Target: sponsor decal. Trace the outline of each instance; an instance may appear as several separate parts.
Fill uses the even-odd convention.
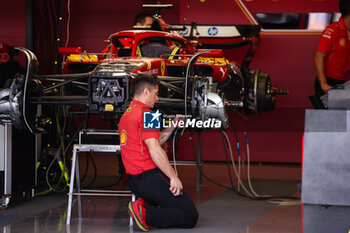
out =
[[[176,116],[172,115],[162,115],[158,110],[155,112],[144,112],[143,119],[143,128],[146,129],[151,129],[170,128],[177,128],[175,127],[184,128],[201,128],[208,129],[213,128],[217,129],[222,127],[222,122],[219,120],[215,118],[209,118],[205,120],[197,119],[198,118],[193,118],[189,116],[183,120],[175,121],[171,120]]]
[[[344,47],[346,43],[346,39],[345,38],[341,38],[339,41],[340,46],[343,47]]]
[[[188,26],[187,28],[186,26],[184,31],[179,31],[179,34],[183,36],[185,36],[189,33]]]
[[[105,107],[105,111],[113,111],[114,110],[114,106],[111,104],[106,104]]]
[[[121,134],[120,135],[120,143],[121,145],[125,145],[127,140],[127,135],[125,130],[122,130]]]
[[[143,112],[143,128],[146,129],[160,129],[161,127],[161,114],[158,109],[156,112]]]
[[[163,60],[161,63],[161,75],[164,76],[165,70],[165,63]]]
[[[213,26],[209,28],[208,31],[208,35],[213,36],[217,35],[218,33],[218,28],[214,26]]]
[[[321,36],[329,39],[331,39],[331,36],[325,34]]]
[[[159,73],[159,69],[158,68],[154,69],[148,70],[142,73],[149,74],[158,74]]]
[[[151,69],[151,62],[149,61],[145,61],[147,65],[147,68],[148,70]]]
[[[193,118],[186,118],[185,120],[181,120],[176,122],[171,120],[166,120],[164,117],[163,120],[163,128],[170,128],[172,127],[177,128],[175,127],[184,128],[203,128],[207,129],[212,128],[221,128],[222,124],[223,123],[219,120],[214,118],[209,118],[205,120],[204,121],[199,119]]]

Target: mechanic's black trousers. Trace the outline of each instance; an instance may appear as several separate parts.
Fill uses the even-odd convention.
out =
[[[136,196],[144,199],[149,205],[145,206],[146,212],[146,221],[147,225],[152,226],[166,228],[174,227],[185,228],[191,228],[196,225],[198,218],[198,212],[192,200],[188,194],[183,193],[183,195],[175,196],[169,191],[169,178],[157,168],[156,168],[137,175],[128,175],[128,184],[130,189]]]

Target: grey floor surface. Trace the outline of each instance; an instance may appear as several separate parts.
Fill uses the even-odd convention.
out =
[[[1,227],[29,218],[33,217],[43,212],[45,212],[49,209],[54,208],[63,203],[67,202],[68,197],[66,193],[55,193],[45,196],[35,197],[29,201],[19,200],[10,202],[9,206],[6,210],[0,211],[0,227]]]
[[[229,191],[227,191],[200,205],[198,208],[200,216],[197,226],[193,229],[186,229],[185,232],[223,232],[238,233],[250,224],[263,215],[275,205],[260,201],[250,200],[239,196]],[[4,228],[6,233],[23,232],[33,233],[42,232],[78,232],[129,232],[128,224],[129,220],[126,207],[128,199],[123,197],[123,201],[120,201],[119,204],[124,203],[125,208],[121,208],[113,214],[113,217],[108,219],[98,218],[92,218],[92,216],[85,217],[83,220],[73,219],[70,227],[66,228],[65,224],[66,208],[66,204],[64,204],[23,220],[11,224]],[[184,232],[184,229],[152,229],[152,232]]]
[[[127,205],[129,198],[118,197],[117,200],[109,197],[88,198],[83,201],[83,219],[79,220],[75,209],[73,213],[73,218],[70,226],[66,227],[67,196],[62,194],[56,194],[45,197],[38,197],[27,203],[23,203],[13,208],[0,212],[0,222],[4,233],[13,233],[18,232],[35,233],[48,232],[52,233],[59,232],[76,233],[103,232],[133,232],[128,228],[129,218],[127,211]],[[198,206],[200,217],[197,226],[193,229],[152,229],[152,232],[197,232],[204,233],[208,232],[233,233],[238,233],[247,227],[274,207],[276,205],[262,201],[258,201],[245,198],[238,195],[229,190],[224,192],[203,203]],[[254,186],[257,192],[266,192],[271,190],[272,194],[285,195],[293,193],[295,190],[296,181],[262,180],[253,180]]]

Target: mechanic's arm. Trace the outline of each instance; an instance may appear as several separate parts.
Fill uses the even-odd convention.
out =
[[[174,127],[174,124],[171,124],[171,127],[168,128],[164,128],[161,132],[160,130],[160,134],[159,141],[160,145],[162,145],[166,142],[173,132],[176,127]],[[171,121],[173,122],[177,125],[179,121],[184,120],[184,116],[180,115],[176,115],[174,119]]]
[[[175,128],[173,127],[168,127],[170,128],[166,128],[161,131],[160,130],[159,144],[162,145],[166,142],[173,132]]]
[[[148,148],[152,159],[158,167],[165,175],[169,177],[170,181],[170,186],[169,190],[173,193],[174,196],[179,196],[182,192],[183,187],[181,182],[174,170],[170,164],[167,156],[165,152],[161,147],[159,142],[158,139],[154,138],[150,138],[145,140],[144,141]]]
[[[316,54],[315,55],[315,65],[317,76],[321,86],[321,88],[324,92],[328,93],[328,89],[329,90],[334,87],[327,84],[327,82],[325,72],[325,59],[327,55],[327,54],[321,51],[317,50]]]

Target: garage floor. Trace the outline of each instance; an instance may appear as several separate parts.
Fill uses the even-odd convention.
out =
[[[265,201],[257,201],[242,197],[232,192],[219,187],[203,179],[203,184],[200,192],[196,192],[196,168],[192,166],[178,166],[179,174],[183,182],[186,192],[190,194],[197,205],[200,215],[200,219],[195,229],[152,229],[152,232],[202,232],[259,233],[271,233],[275,232],[294,233],[301,232],[301,206],[296,203],[282,201],[283,206]],[[36,197],[32,201],[10,205],[8,209],[0,212],[0,224],[4,233],[17,232],[35,233],[40,232],[130,232],[128,227],[129,219],[127,211],[127,204],[131,198],[121,197],[83,197],[83,220],[78,220],[76,208],[73,208],[73,218],[70,226],[66,227],[67,196],[63,194],[55,194],[44,197]],[[256,164],[251,167],[251,175],[253,187],[258,194],[287,195],[299,196],[297,186],[301,178],[301,172],[300,165],[262,165]],[[226,185],[230,184],[226,164],[205,163],[203,171],[212,179]],[[126,185],[121,183],[116,188],[121,189]],[[242,167],[242,172],[246,171],[246,167]],[[246,174],[241,178],[245,180]]]

